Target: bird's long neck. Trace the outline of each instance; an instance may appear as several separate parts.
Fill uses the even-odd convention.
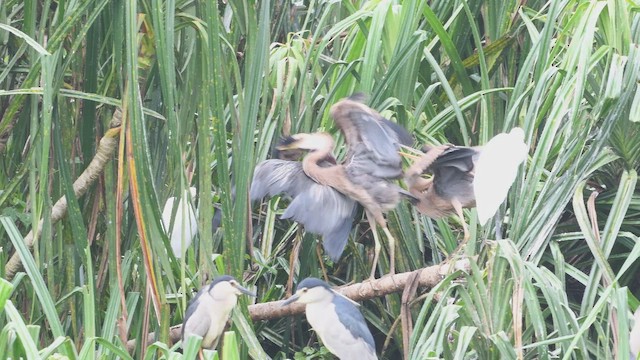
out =
[[[406,179],[409,188],[409,192],[419,200],[415,205],[418,210],[429,217],[434,219],[438,219],[450,215],[454,212],[453,207],[447,202],[439,198],[435,191],[432,179],[426,179],[416,175]]]
[[[308,176],[318,183],[325,184],[321,175],[327,168],[323,168],[318,164],[327,158],[332,153],[334,146],[333,142],[329,142],[325,147],[317,149],[308,153],[304,158],[302,162],[303,172]]]

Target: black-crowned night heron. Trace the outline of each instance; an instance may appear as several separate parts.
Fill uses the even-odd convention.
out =
[[[501,203],[505,200],[508,191],[516,177],[519,165],[526,159],[528,147],[524,140],[524,131],[520,128],[513,128],[509,134],[500,134],[491,139],[486,145],[477,147],[461,147],[450,145],[443,145],[434,147],[424,146],[424,154],[417,159],[405,173],[405,179],[411,193],[420,200],[415,206],[422,213],[434,219],[457,214],[463,225],[465,241],[469,238],[469,232],[461,209],[476,206],[480,224],[484,225],[496,212]],[[428,172],[434,174],[431,179],[422,178],[422,174]]]
[[[307,320],[328,350],[340,359],[377,360],[374,340],[363,316],[353,301],[333,291],[327,283],[317,278],[306,278],[299,283],[295,294],[284,302],[283,307],[293,302],[299,302],[305,304],[305,311]]]
[[[335,122],[342,131],[349,147],[344,163],[332,164],[334,144],[332,136],[326,133],[296,134],[279,146],[279,150],[299,149],[308,151],[302,162],[273,159],[262,162],[255,169],[250,196],[252,200],[284,193],[293,198],[282,217],[292,219],[304,225],[306,231],[322,235],[325,251],[333,261],[337,261],[344,250],[352,224],[357,202],[364,207],[373,233],[376,245],[371,277],[374,276],[381,247],[375,228],[376,223],[382,228],[389,241],[390,263],[390,273],[395,272],[395,241],[387,227],[384,213],[394,208],[403,196],[415,200],[411,194],[388,180],[402,177],[401,159],[398,151],[401,144],[410,145],[413,139],[404,129],[386,119],[366,105],[351,99],[344,99],[333,106],[330,112]]]
[[[255,297],[254,293],[241,286],[232,276],[225,275],[215,278],[212,282],[201,289],[189,304],[184,318],[182,330],[182,338],[183,342],[188,336],[196,335],[203,338],[201,347],[205,349],[214,349],[217,345],[218,341],[224,330],[232,310],[235,306],[239,295],[244,294]]]

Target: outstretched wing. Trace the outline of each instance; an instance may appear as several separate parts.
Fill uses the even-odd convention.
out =
[[[293,198],[310,186],[316,183],[304,173],[300,162],[275,159],[270,159],[262,162],[257,165],[255,169],[250,191],[250,198],[253,202],[266,196],[270,197],[281,194],[285,194]]]
[[[474,163],[477,159],[479,152],[477,149],[466,147],[451,146],[434,160],[430,167],[434,173],[446,168],[455,168],[463,172],[469,172],[473,171]]]
[[[527,158],[528,146],[524,141],[524,131],[520,128],[513,128],[509,134],[502,133],[491,139],[482,149],[476,165],[474,184],[474,190],[476,197],[476,205],[479,221],[483,225],[494,215],[500,205],[505,199],[510,187],[516,178],[518,166]]]
[[[446,199],[459,198],[465,204],[473,200],[474,196],[472,185],[473,178],[474,164],[478,156],[478,151],[473,148],[452,146],[446,150],[434,160],[428,170],[433,173],[434,188],[438,196]]]
[[[291,219],[303,225],[307,232],[323,235],[323,246],[328,256],[335,261],[339,259],[346,245],[356,209],[356,202],[329,186],[318,184],[306,175],[303,170],[300,162],[273,159],[262,162],[256,167],[250,193],[251,200],[257,200],[265,196],[273,196],[284,193],[293,199],[282,216],[283,219]]]
[[[399,178],[402,174],[401,159],[398,153],[399,145],[405,143],[412,144],[412,138],[402,127],[387,120],[374,110],[359,102],[349,99],[344,99],[333,105],[330,112],[337,125],[342,131],[349,146],[349,151],[346,161],[346,166],[349,166],[351,162],[356,161],[368,169],[370,174],[381,178]]]

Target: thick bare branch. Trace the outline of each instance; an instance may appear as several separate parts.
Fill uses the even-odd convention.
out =
[[[107,162],[111,157],[116,148],[118,141],[118,136],[120,131],[120,127],[113,127],[107,131],[99,143],[95,156],[87,167],[74,183],[73,188],[76,198],[84,195],[88,189],[95,181],[102,172]],[[66,197],[62,196],[54,205],[51,210],[51,221],[52,225],[63,218],[67,211],[68,205]],[[19,254],[15,252],[5,266],[6,279],[12,279],[15,274],[20,268],[22,263]],[[42,231],[43,222],[42,218],[38,223],[36,234],[32,229],[24,238],[25,244],[30,248],[33,246],[34,238],[40,236]],[[119,126],[122,120],[122,114],[119,108],[115,110],[111,121],[111,125]]]

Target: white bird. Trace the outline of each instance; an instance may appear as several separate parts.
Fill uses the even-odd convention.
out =
[[[528,146],[524,141],[524,131],[520,128],[513,128],[509,134],[502,133],[492,138],[481,150],[475,167],[476,169],[473,183],[476,200],[476,207],[480,224],[485,225],[490,218],[496,213],[499,207],[506,198],[509,189],[517,176],[518,166],[527,158]]]
[[[176,204],[176,197],[172,197],[168,198],[164,206],[162,217],[162,221],[165,232],[169,235],[171,246],[174,254],[176,258],[181,258],[183,253],[191,244],[198,231],[197,226],[197,219],[196,212],[190,202],[195,199],[198,190],[194,187],[190,187],[188,191],[185,189],[182,196]]]

